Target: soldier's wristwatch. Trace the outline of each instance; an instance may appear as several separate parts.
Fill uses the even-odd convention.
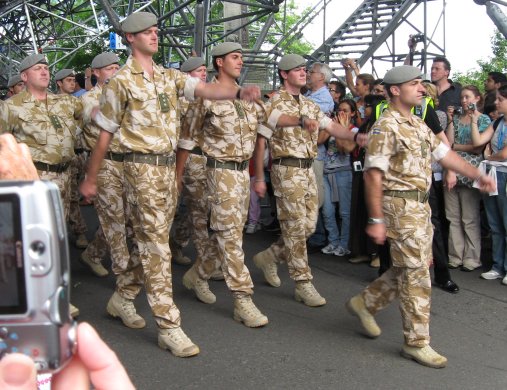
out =
[[[373,218],[369,217],[367,221],[368,224],[384,224],[385,222],[384,218]]]

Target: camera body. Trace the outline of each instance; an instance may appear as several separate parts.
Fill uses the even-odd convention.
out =
[[[363,169],[361,161],[354,161],[353,164],[353,168],[354,172],[359,172],[363,171]]]
[[[410,39],[411,39],[413,43],[424,42],[425,38],[425,35],[422,33],[418,33],[420,34],[416,34],[410,35]]]
[[[0,182],[0,357],[7,353],[19,352],[30,356],[34,361],[39,372],[56,372],[72,357],[76,347],[76,326],[69,313],[70,275],[66,225],[60,195],[57,187],[54,183],[41,181],[31,182],[6,182]]]
[[[460,105],[460,107],[455,107],[453,113],[453,115],[462,115],[463,113],[463,109]]]
[[[474,103],[470,103],[469,105],[468,103],[467,109],[471,111],[475,111],[477,108],[476,104]]]

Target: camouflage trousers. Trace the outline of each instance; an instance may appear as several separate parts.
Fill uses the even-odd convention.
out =
[[[101,228],[96,234],[97,244],[95,239],[88,247],[97,248],[96,253],[109,250],[112,266],[112,270],[117,276],[117,290],[120,295],[128,299],[134,299],[141,289],[141,285],[128,286],[128,277],[124,281],[122,273],[128,269],[131,256],[136,257],[139,255],[135,244],[130,252],[128,244],[133,238],[133,231],[127,227],[128,223],[128,216],[129,207],[125,199],[125,186],[124,167],[123,162],[104,159],[97,178],[97,197],[95,202],[95,206],[100,223]],[[100,230],[102,231],[106,242],[105,249],[101,243]],[[137,259],[133,260],[138,263]]]
[[[189,208],[186,197],[182,193],[179,198],[178,205],[175,215],[172,228],[171,235],[173,242],[171,245],[175,245],[180,248],[184,248],[188,245],[191,235],[191,221],[189,213]]]
[[[431,280],[428,266],[432,256],[432,241],[433,231],[430,219],[430,208],[428,204],[400,198],[384,197],[384,214],[386,221],[388,239],[390,246],[392,264],[391,268],[369,285],[362,293],[367,309],[374,315],[392,302],[395,298],[399,296],[405,342],[408,346],[421,347],[428,345],[430,340],[429,331],[431,292]]]
[[[71,178],[70,179],[70,199],[69,222],[70,230],[76,235],[87,233],[87,226],[82,216],[79,201],[80,200],[79,187],[80,178],[85,172],[88,153],[84,152],[75,155],[71,161],[71,164],[69,168]]]
[[[69,217],[70,201],[70,172],[68,168],[65,172],[60,173],[38,170],[37,171],[40,179],[50,181],[56,184],[60,192],[65,219],[67,222]]]
[[[317,186],[314,171],[310,168],[308,169],[278,165],[272,165],[271,179],[276,199],[278,217],[282,235],[271,247],[279,261],[287,262],[290,277],[296,281],[313,280],[309,265],[306,244],[306,240],[314,233],[318,215],[318,203]]]
[[[209,203],[207,187],[206,162],[206,157],[200,155],[190,154],[185,166],[185,171],[183,177],[183,188],[182,197],[187,205],[189,226],[193,241],[197,254],[195,268],[202,279],[209,279],[210,275],[216,270],[221,268],[221,258],[219,254],[216,240],[211,241],[208,231],[208,225]]]
[[[249,271],[244,262],[243,239],[243,228],[246,223],[250,193],[250,180],[248,170],[240,171],[224,169],[207,168],[207,181],[210,204],[210,226],[214,232],[211,237],[212,245],[216,246],[218,255],[222,261],[221,265],[228,288],[236,295],[253,295],[253,283]],[[206,263],[201,265],[196,262],[196,267],[205,279],[209,278],[210,274],[214,269],[217,257],[208,256],[200,261]]]
[[[89,244],[83,252],[83,254],[87,256],[91,261],[97,264],[101,263],[103,259],[105,259],[109,252],[108,243],[105,237],[104,232],[100,224],[92,241]]]
[[[144,285],[150,307],[159,328],[174,328],[180,326],[180,313],[173,300],[171,265],[171,254],[169,246],[169,233],[174,216],[177,200],[176,176],[174,167],[160,166],[130,162],[124,164],[126,198],[130,208],[129,215],[132,225],[139,252],[139,257],[130,257],[127,271],[121,274],[128,285],[140,286]]]

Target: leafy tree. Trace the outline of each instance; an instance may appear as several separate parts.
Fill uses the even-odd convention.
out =
[[[493,56],[486,60],[478,60],[477,63],[480,68],[470,70],[464,73],[457,72],[454,77],[454,80],[464,85],[475,85],[484,93],[484,84],[488,76],[488,73],[494,71],[505,73],[507,72],[507,41],[500,32],[496,30],[491,42]]]

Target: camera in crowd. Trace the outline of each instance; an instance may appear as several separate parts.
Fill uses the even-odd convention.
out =
[[[455,107],[453,113],[453,115],[462,115],[463,113],[463,109],[460,105],[460,107]],[[467,110],[474,111],[478,108],[477,107],[475,103],[471,103],[467,106]]]
[[[413,43],[424,42],[425,40],[425,35],[421,33],[417,34],[413,34],[409,36]]]
[[[66,226],[60,195],[57,186],[50,182],[39,181],[33,182],[6,182],[0,182],[0,359],[4,354],[17,352],[30,356],[34,361],[39,372],[56,372],[73,356],[76,345],[76,326],[69,313],[70,273]]]

